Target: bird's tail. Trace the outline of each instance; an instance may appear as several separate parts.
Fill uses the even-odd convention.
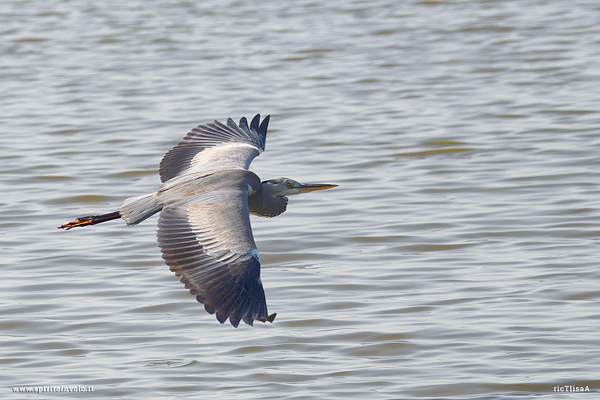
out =
[[[124,219],[127,225],[136,225],[160,211],[162,210],[162,206],[157,203],[154,197],[154,193],[150,194],[126,199],[123,204],[119,209],[120,217]]]

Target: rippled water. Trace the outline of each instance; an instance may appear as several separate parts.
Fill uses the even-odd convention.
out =
[[[598,269],[600,155],[599,5],[592,1],[410,1],[174,2],[7,1],[0,3],[0,149],[1,347],[1,398],[48,398],[425,399],[578,398],[577,387],[600,391],[600,273]],[[114,211],[124,198],[154,191],[159,185],[157,170],[162,155],[197,124],[257,113],[273,115],[266,151],[251,167],[264,179],[285,176],[302,181],[338,183],[339,189],[291,198],[287,213],[275,219],[252,218],[253,228],[263,264],[262,275],[270,311],[279,313],[275,323],[235,329],[204,312],[162,262],[155,240],[156,218],[132,229],[116,223],[66,232],[55,228],[77,216]],[[16,386],[93,386],[93,393],[13,394]]]

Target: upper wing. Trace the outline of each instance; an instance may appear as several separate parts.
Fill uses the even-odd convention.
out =
[[[227,126],[217,121],[196,127],[185,136],[184,140],[166,154],[160,164],[159,172],[161,181],[165,182],[174,177],[182,174],[225,167],[241,168],[248,169],[250,162],[265,149],[266,139],[266,134],[270,116],[265,117],[259,127],[260,115],[256,114],[249,127],[245,116],[241,119],[238,127],[233,120],[227,119]]]
[[[241,319],[251,326],[254,319],[265,320],[268,316],[266,300],[260,277],[260,261],[251,230],[248,209],[248,193],[239,189],[215,191],[194,196],[189,201],[166,206],[161,213],[159,221],[158,241],[165,261],[200,303],[204,303],[206,311],[216,314],[217,319],[222,323],[228,318],[233,326],[237,327]]]

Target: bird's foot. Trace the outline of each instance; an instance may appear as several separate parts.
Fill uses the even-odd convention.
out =
[[[268,321],[268,322],[272,323],[274,320],[277,314],[275,313],[272,314],[268,316],[269,317],[264,318],[256,319],[264,323]]]
[[[85,226],[94,224],[94,217],[92,216],[88,216],[84,217],[78,218],[74,221],[60,226],[57,228],[67,230],[71,229],[75,227]]]

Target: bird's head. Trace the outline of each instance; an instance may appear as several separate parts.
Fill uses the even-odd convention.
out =
[[[304,193],[319,190],[323,190],[333,188],[339,186],[332,184],[303,184],[288,178],[278,178],[265,181],[262,182],[262,187],[273,195],[282,197]]]

